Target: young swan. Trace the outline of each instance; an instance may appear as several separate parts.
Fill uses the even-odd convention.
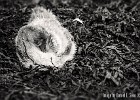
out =
[[[76,51],[76,45],[71,34],[70,33],[67,29],[63,27],[57,19],[55,15],[50,11],[45,9],[42,7],[37,7],[33,9],[30,20],[29,20],[28,24],[20,28],[20,29],[15,39],[15,43],[17,48],[17,54],[19,59],[26,68],[30,68],[29,67],[31,64],[34,68],[35,66],[33,65],[42,65],[55,67],[62,68],[66,61],[68,61],[72,60]]]

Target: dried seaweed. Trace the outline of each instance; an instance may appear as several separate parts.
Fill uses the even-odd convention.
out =
[[[18,59],[16,55],[16,48],[14,43],[14,39],[18,32],[19,28],[26,24],[30,16],[31,10],[35,5],[28,5],[21,0],[1,0],[0,3],[0,47],[1,45],[0,52],[0,100],[34,100],[74,100],[80,99],[87,100],[96,100],[103,99],[103,93],[139,93],[140,69],[140,31],[140,14],[138,6],[134,7],[130,6],[129,11],[125,7],[122,11],[122,5],[127,5],[129,8],[129,4],[126,0],[122,3],[120,2],[112,3],[116,1],[115,0],[108,2],[101,3],[94,0],[76,0],[71,0],[66,3],[62,1],[59,3],[55,2],[47,1],[40,2],[40,6],[41,5],[52,10],[64,27],[66,27],[73,35],[77,45],[77,52],[74,59],[66,63],[64,67],[61,69],[48,68],[46,71],[39,71],[38,68],[32,69],[27,69],[22,66]],[[46,2],[50,2],[50,5],[45,3]],[[45,66],[38,66],[41,67],[47,67]],[[111,98],[115,100],[117,99]]]

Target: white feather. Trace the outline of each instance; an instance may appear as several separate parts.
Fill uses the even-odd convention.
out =
[[[22,56],[26,55],[25,59],[19,54],[17,55],[20,55],[19,58],[21,62],[26,66],[24,67],[29,67],[29,65],[39,64],[40,65],[51,66],[55,66],[60,68],[64,65],[66,61],[72,60],[76,51],[76,45],[74,41],[72,39],[73,37],[67,29],[63,27],[56,17],[51,11],[47,10],[42,7],[38,7],[34,8],[29,21],[27,25],[22,27],[19,31],[17,36],[16,37],[15,41],[16,43],[17,49],[22,55]],[[46,52],[43,52],[31,41],[39,35],[34,35],[37,34],[41,34],[38,32],[41,32],[45,34],[45,38],[50,38],[46,36],[50,33],[53,44],[55,47],[56,52],[53,52],[53,50],[50,50]],[[71,47],[70,50],[68,54],[65,54],[66,50],[70,44]],[[29,31],[28,32],[28,28],[30,27],[35,30]],[[47,44],[46,45],[47,47]]]

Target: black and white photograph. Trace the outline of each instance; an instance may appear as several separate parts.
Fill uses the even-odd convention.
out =
[[[140,100],[140,0],[0,0],[0,100]]]

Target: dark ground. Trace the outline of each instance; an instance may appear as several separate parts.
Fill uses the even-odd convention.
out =
[[[19,28],[26,24],[30,16],[31,9],[36,5],[27,1],[17,0],[0,0],[0,67],[0,100],[67,100],[107,100],[108,98],[103,97],[103,94],[115,93],[118,98],[110,98],[110,100],[125,100],[123,99],[132,100],[140,100],[139,93],[140,95],[140,27],[140,5],[136,0],[132,2],[129,0],[123,0],[113,5],[113,1],[118,1],[116,0],[111,1],[109,0],[68,0],[58,0],[60,2],[55,2],[56,0],[50,0],[51,2],[44,0],[38,4],[41,5],[52,10],[59,19],[63,26],[67,28],[71,32],[74,37],[77,44],[78,48],[76,55],[73,61],[67,62],[63,69],[57,70],[50,68],[46,71],[40,71],[37,69],[27,69],[23,68],[18,59],[16,55],[16,50],[14,42],[14,39],[18,32]],[[128,97],[121,98],[116,94],[122,94],[124,93],[128,93]],[[82,23],[73,19],[80,18],[84,22]],[[99,6],[105,6],[101,9],[99,9]],[[124,3],[128,6],[125,8]],[[134,98],[129,95],[133,94]]]

